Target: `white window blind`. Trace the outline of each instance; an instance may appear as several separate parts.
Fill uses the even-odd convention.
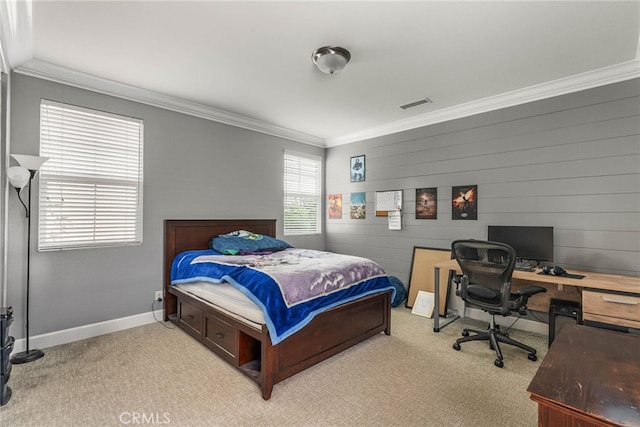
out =
[[[140,244],[142,240],[143,140],[143,124],[141,120],[46,100],[41,100],[40,155],[49,157],[40,170],[39,223],[38,250],[65,249]]]
[[[284,157],[284,235],[320,234],[321,230],[321,205],[322,161],[319,157],[289,152],[285,152]]]

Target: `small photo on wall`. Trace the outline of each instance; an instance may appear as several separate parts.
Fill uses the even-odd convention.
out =
[[[350,210],[350,219],[366,219],[366,192],[359,192],[357,193],[351,193]]]
[[[452,187],[452,220],[477,220],[477,204],[478,192],[477,185],[472,185],[468,186],[462,186]]]
[[[350,182],[365,182],[365,155],[360,155],[358,156],[351,157],[350,162]]]
[[[342,219],[342,194],[333,194],[328,196],[328,211],[329,219]]]
[[[416,189],[416,219],[437,219],[437,187],[430,188],[426,188]]]

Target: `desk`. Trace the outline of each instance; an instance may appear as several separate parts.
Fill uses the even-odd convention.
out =
[[[624,425],[633,426],[640,426],[640,366],[637,361],[640,350],[640,336],[577,325],[567,325],[554,341],[527,389],[532,400],[538,403],[538,426],[574,426],[578,425],[587,427]]]
[[[583,320],[625,327],[640,329],[640,277],[636,277],[589,272],[576,271],[572,270],[568,273],[583,275],[582,279],[540,274],[541,269],[536,269],[535,273],[515,270],[511,278],[544,285],[567,286],[582,289],[582,306]],[[439,305],[439,273],[441,268],[451,270],[460,274],[460,269],[456,260],[452,259],[434,264],[434,291],[435,307]],[[434,332],[438,332],[441,326],[438,310],[434,310]],[[444,326],[453,320],[448,320]]]

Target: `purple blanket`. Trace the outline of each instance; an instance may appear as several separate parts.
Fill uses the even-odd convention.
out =
[[[212,262],[232,266],[244,266],[264,273],[270,276],[278,286],[288,307],[356,285],[365,280],[386,275],[382,268],[376,263],[367,259],[358,257],[305,249],[290,249],[268,255],[228,256],[201,256],[194,259],[192,263]]]

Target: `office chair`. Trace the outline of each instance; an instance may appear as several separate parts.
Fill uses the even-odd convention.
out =
[[[499,342],[515,346],[529,352],[528,358],[533,361],[537,360],[536,349],[509,338],[507,333],[501,331],[495,320],[496,315],[507,316],[516,311],[522,314],[526,314],[526,307],[529,297],[541,292],[546,292],[545,288],[538,286],[530,286],[522,288],[515,293],[511,293],[511,279],[516,260],[516,252],[511,246],[497,242],[470,240],[457,240],[452,243],[452,254],[457,261],[462,271],[462,276],[458,276],[455,280],[459,288],[456,292],[466,303],[482,309],[491,315],[490,325],[486,331],[482,331],[471,329],[464,329],[462,333],[463,337],[457,340],[453,348],[459,351],[463,342],[482,340],[489,341],[491,349],[495,350],[497,357],[494,363],[497,367],[504,367],[503,356],[499,346]]]

